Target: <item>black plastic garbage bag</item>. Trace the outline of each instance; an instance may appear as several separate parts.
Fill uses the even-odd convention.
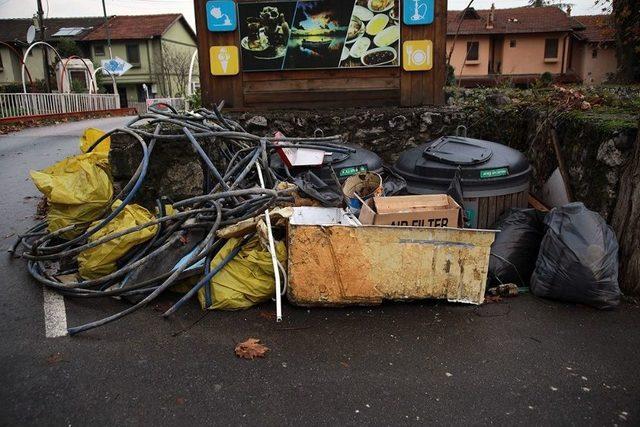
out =
[[[494,225],[499,231],[491,248],[491,255],[489,263],[489,277],[493,286],[509,283],[513,283],[520,287],[529,286],[530,278],[534,269],[536,260],[545,231],[545,213],[534,209],[511,209]]]
[[[563,207],[553,209],[545,219],[547,230],[542,242],[539,254],[531,280],[531,292],[537,296],[590,305],[602,309],[610,309],[619,305],[620,293],[618,282],[618,245],[615,234],[600,215],[587,209],[582,203],[573,203]]]

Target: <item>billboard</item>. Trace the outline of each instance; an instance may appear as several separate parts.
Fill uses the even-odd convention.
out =
[[[400,27],[399,0],[301,0],[252,3],[238,3],[238,10],[243,71],[267,71],[390,66],[395,67],[399,66]]]

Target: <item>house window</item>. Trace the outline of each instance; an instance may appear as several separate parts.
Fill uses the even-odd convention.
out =
[[[104,45],[95,45],[94,48],[94,54],[97,56],[104,56],[105,54]]]
[[[516,40],[515,39],[511,39],[513,40],[510,40],[510,48],[515,48],[517,43],[516,44]]]
[[[466,61],[478,61],[479,59],[479,42],[475,41],[473,42],[467,42],[467,52]]]
[[[139,45],[137,44],[127,44],[126,47],[126,51],[127,61],[135,67],[139,67],[140,65],[140,52]]]
[[[558,39],[556,38],[552,38],[550,39],[545,39],[545,47],[544,58],[547,59],[557,59],[558,55]]]
[[[597,49],[593,49],[592,52],[592,58],[597,58],[598,54],[598,50]]]

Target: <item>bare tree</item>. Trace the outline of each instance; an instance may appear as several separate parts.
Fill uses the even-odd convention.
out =
[[[166,44],[162,44],[162,54],[156,67],[158,71],[158,81],[162,84],[166,94],[170,96],[177,95],[183,96],[187,93],[187,89],[189,73],[189,67],[192,54],[187,48],[179,48]],[[174,92],[174,83],[176,87]]]
[[[558,0],[529,0],[528,5],[532,7],[536,7],[555,6],[561,9],[566,11],[574,5],[573,3],[569,3]]]

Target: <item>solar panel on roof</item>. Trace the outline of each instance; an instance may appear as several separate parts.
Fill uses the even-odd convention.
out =
[[[62,27],[55,33],[51,36],[53,37],[74,36],[79,34],[85,29],[82,27]]]

